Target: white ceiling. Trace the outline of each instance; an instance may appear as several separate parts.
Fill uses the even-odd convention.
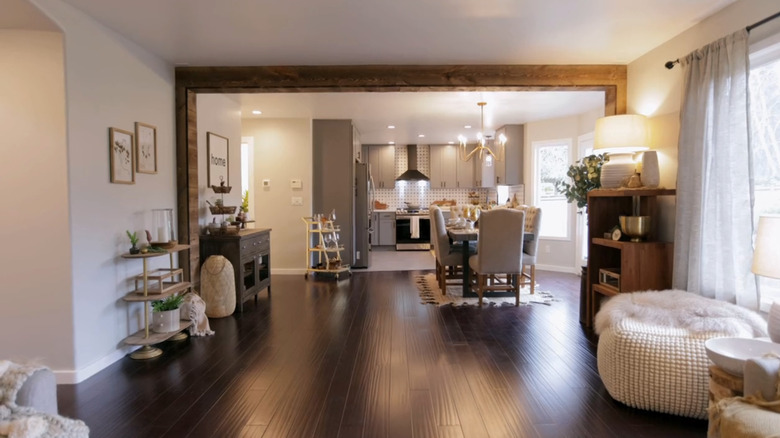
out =
[[[278,65],[457,64],[627,64],[735,0],[314,0],[132,0],[65,0],[119,33],[172,63],[196,66]]]
[[[174,65],[205,66],[276,65],[583,64],[626,64],[736,0],[330,0],[266,0],[64,0],[118,33]],[[571,115],[603,107],[603,94],[594,92],[471,92],[423,93],[296,93],[242,95],[243,117],[252,117],[251,109],[261,109],[264,117],[353,119],[365,143],[442,143],[453,141],[467,123],[474,126],[471,137],[479,128],[479,100],[487,101],[485,124],[488,132],[507,123],[521,123]],[[50,21],[33,13],[27,0],[0,0],[0,28],[46,28]],[[389,123],[398,126],[395,131],[386,130]],[[419,132],[427,136],[418,140]]]
[[[579,114],[592,110],[604,110],[604,92],[552,92],[452,92],[298,93],[248,94],[239,95],[243,118],[301,118],[324,119],[351,119],[360,133],[361,142],[365,144],[386,144],[393,140],[398,144],[445,144],[450,141],[457,142],[457,135],[462,134],[473,140],[480,127],[480,109],[476,102],[485,101],[485,132],[492,134],[495,129],[507,124],[518,124]],[[262,115],[253,115],[252,110],[262,111]],[[387,125],[394,125],[396,129],[388,129]],[[466,124],[471,125],[471,129],[464,128]],[[425,138],[419,138],[418,134],[424,134]]]

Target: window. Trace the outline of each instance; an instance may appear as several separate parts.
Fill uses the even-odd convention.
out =
[[[773,40],[760,42],[758,47],[751,47],[749,84],[750,90],[750,121],[755,204],[752,212],[756,226],[760,215],[780,214],[780,41],[779,34]],[[766,310],[774,299],[780,301],[780,280],[758,276],[762,310]]]
[[[566,179],[566,173],[571,162],[570,153],[572,143],[570,139],[532,142],[534,173],[534,204],[543,210],[540,234],[540,238],[568,240],[570,238],[569,231],[570,206],[563,195],[558,193],[555,188],[555,182]]]

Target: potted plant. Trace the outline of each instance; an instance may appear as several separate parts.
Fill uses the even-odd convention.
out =
[[[159,333],[167,333],[179,330],[180,311],[180,307],[183,301],[183,296],[178,294],[174,294],[164,299],[152,302],[153,315],[152,313],[152,331]]]
[[[137,246],[138,240],[137,234],[136,232],[130,233],[129,230],[126,230],[126,233],[132,245],[129,251],[131,255],[132,254],[137,254],[141,251],[140,250]]]
[[[249,218],[248,214],[249,208],[249,189],[245,190],[242,199],[242,203],[240,207],[240,210],[243,214],[244,220],[248,220]]]
[[[591,190],[596,189],[601,187],[600,180],[602,164],[608,161],[608,157],[604,155],[590,155],[578,161],[569,167],[567,174],[571,182],[559,181],[555,182],[555,187],[558,193],[564,194],[569,203],[576,202],[578,209],[584,208],[587,213],[587,193]]]

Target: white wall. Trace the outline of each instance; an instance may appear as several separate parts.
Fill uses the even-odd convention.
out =
[[[652,148],[658,150],[661,173],[661,185],[668,188],[675,188],[678,168],[677,154],[679,130],[679,113],[681,101],[683,80],[682,69],[679,65],[668,71],[664,66],[665,61],[683,58],[691,52],[722,37],[734,32],[777,12],[780,6],[777,0],[741,0],[729,6],[644,55],[628,65],[627,112],[633,114],[643,114],[651,118],[653,133]],[[662,198],[662,216],[659,232],[661,239],[672,241],[674,234],[674,198]],[[751,32],[751,41],[775,29],[780,25],[780,21],[775,21],[760,27]]]
[[[4,248],[0,255],[0,277],[3,281],[0,294],[0,347],[3,358],[21,361],[36,360],[55,369],[74,369],[73,307],[70,246],[71,242],[68,212],[68,187],[63,40],[61,33],[17,30],[0,30],[0,133],[0,148],[3,158],[0,162],[0,184],[4,189],[4,214],[0,216],[0,238]]]
[[[214,193],[208,184],[207,177],[207,133],[211,132],[228,138],[229,156],[228,184],[232,187],[230,194],[224,194],[224,206],[240,206],[242,198],[241,187],[241,131],[240,104],[237,96],[221,94],[197,94],[198,159],[199,224],[206,227],[215,217],[218,224],[222,221],[223,215],[211,215],[206,199],[214,205],[215,200],[223,196]]]
[[[65,59],[67,106],[67,129],[73,298],[73,315],[75,354],[73,369],[56,369],[59,381],[80,381],[120,358],[128,351],[121,340],[141,327],[143,319],[142,306],[138,304],[129,305],[120,298],[133,288],[130,277],[141,272],[141,261],[119,258],[130,246],[124,230],[133,230],[143,234],[143,230],[152,226],[151,212],[153,208],[176,208],[174,124],[174,82],[173,67],[60,0],[31,0],[62,29],[65,36]],[[135,185],[110,184],[109,179],[108,128],[113,127],[133,131],[136,120],[157,126],[158,175],[137,174]],[[50,247],[42,246],[36,260],[45,262],[44,275],[51,260]],[[151,267],[167,265],[167,256],[151,262]],[[52,333],[63,328],[51,323],[48,328]]]
[[[272,228],[271,239],[272,272],[276,274],[301,274],[305,273],[306,229],[300,217],[312,214],[312,123],[310,119],[243,119],[242,134],[254,138],[254,164],[255,186],[252,196],[255,207],[256,222],[254,227]],[[290,179],[302,179],[302,189],[291,189]],[[303,206],[291,206],[291,197],[303,197]],[[269,179],[271,183],[270,188],[262,188],[263,179]]]

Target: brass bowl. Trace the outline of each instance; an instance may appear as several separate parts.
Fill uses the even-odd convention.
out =
[[[630,237],[632,242],[640,242],[649,235],[651,228],[651,216],[620,216],[619,219],[620,227],[624,234]]]

